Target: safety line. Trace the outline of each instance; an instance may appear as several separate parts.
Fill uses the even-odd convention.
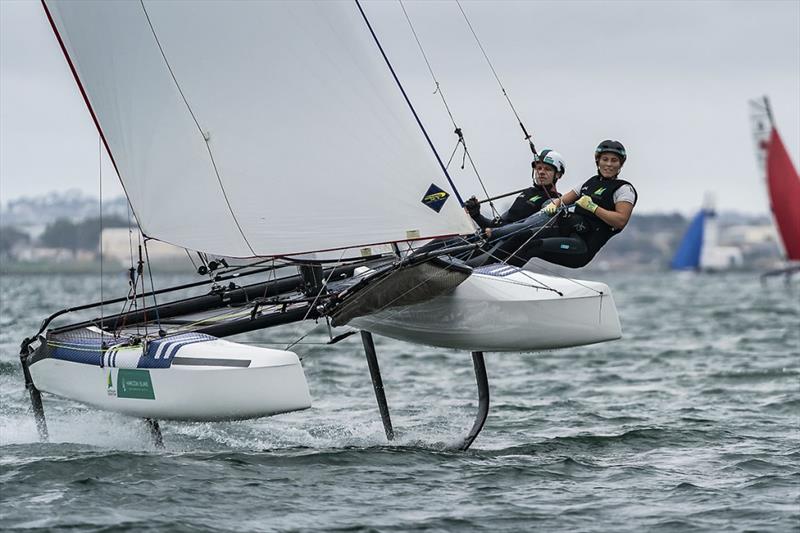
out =
[[[372,37],[404,98],[426,139],[450,185],[460,205],[463,207],[464,202],[440,157],[434,145],[415,110],[397,75],[394,70],[364,11],[359,0],[354,0],[357,7]]]
[[[527,140],[530,148],[534,155],[534,156],[538,155],[534,143],[533,143],[531,134],[529,134],[522,121],[498,75],[483,46],[467,16],[459,0],[455,1],[480,49],[501,89],[525,136],[525,140]]]
[[[406,10],[403,0],[398,0],[413,35],[430,73],[436,88],[435,93],[438,93],[454,127],[454,132],[458,137],[458,142],[463,145],[465,156],[467,157],[484,193],[489,200],[489,204],[495,217],[499,216],[485,185],[469,152],[466,144],[462,129],[458,126],[447,102],[442,88],[434,72],[430,62],[411,20]],[[449,167],[449,161],[447,166]]]

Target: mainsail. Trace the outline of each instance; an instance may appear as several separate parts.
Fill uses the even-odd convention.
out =
[[[234,257],[286,255],[472,232],[474,228],[464,213],[444,171],[385,62],[355,2],[332,1],[308,2],[113,2],[44,0],[45,8],[108,149],[143,232],[150,237],[190,249]]]
[[[768,101],[765,96],[763,101],[751,102],[751,117],[758,158],[764,172],[774,221],[782,242],[786,260],[800,262],[800,210],[797,203],[800,199],[800,176],[794,166],[774,123]]]

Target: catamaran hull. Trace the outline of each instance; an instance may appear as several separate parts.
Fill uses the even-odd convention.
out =
[[[544,276],[506,266],[479,268],[451,293],[420,304],[386,309],[381,312],[352,319],[350,325],[381,335],[401,340],[440,347],[479,351],[521,352],[584,345],[619,339],[621,335],[621,327],[615,304],[608,286],[602,283]]]
[[[93,365],[50,357],[37,360],[29,366],[35,386],[41,391],[50,393],[101,409],[138,417],[171,420],[214,421],[256,418],[309,408],[311,404],[310,394],[300,362],[295,353],[240,345],[225,341],[217,340],[206,344],[186,346],[180,354],[184,359],[196,364],[173,364],[168,368],[121,368]],[[210,365],[214,363],[225,364],[226,357],[213,349],[216,343],[228,348],[238,348],[232,356],[226,358],[230,361],[242,361],[243,355],[248,357],[250,366],[241,368]]]

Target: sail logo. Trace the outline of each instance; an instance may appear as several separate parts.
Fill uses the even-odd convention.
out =
[[[446,192],[434,184],[431,184],[429,188],[421,200],[423,204],[432,209],[439,214],[444,204],[450,195]]]
[[[607,187],[600,187],[593,193],[591,194],[594,196],[599,196],[603,194],[605,192],[606,188]]]
[[[529,204],[530,203],[535,203],[540,199],[543,197],[540,195],[536,195],[528,199]]]

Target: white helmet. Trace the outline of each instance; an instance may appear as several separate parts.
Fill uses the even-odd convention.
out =
[[[556,172],[555,180],[556,180],[563,176],[566,170],[565,163],[562,155],[555,151],[547,148],[542,150],[539,154],[534,157],[533,166],[538,162],[541,162],[549,165],[555,168]]]

